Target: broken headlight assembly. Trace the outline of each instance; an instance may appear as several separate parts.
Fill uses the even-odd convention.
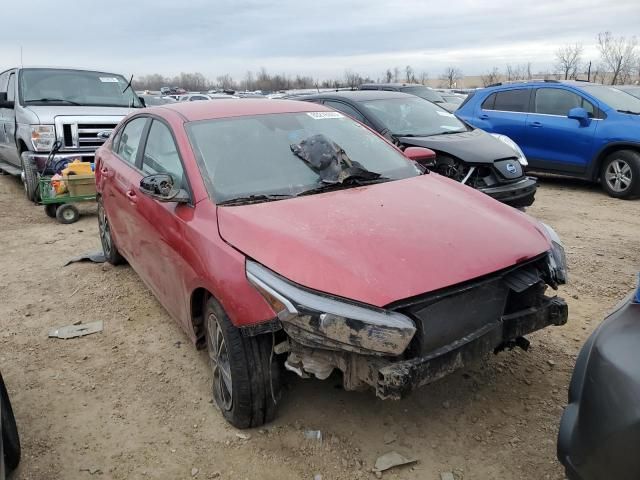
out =
[[[306,346],[311,347],[381,356],[390,355],[396,356],[402,354],[408,346],[416,331],[415,325],[411,319],[399,313],[366,305],[314,291],[293,283],[254,261],[246,260],[246,276],[249,281],[261,294],[272,307],[286,332],[294,340]]]
[[[566,255],[563,245],[558,235],[553,228],[543,222],[542,224],[551,240],[551,249],[548,254],[547,263],[551,284],[554,288],[558,285],[566,284],[568,279]]]
[[[491,133],[492,136],[508,146],[516,152],[518,161],[524,167],[528,166],[528,161],[526,157],[521,149],[516,142],[509,137],[501,134]]]

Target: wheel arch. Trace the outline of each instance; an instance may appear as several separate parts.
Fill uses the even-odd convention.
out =
[[[600,177],[602,165],[605,159],[611,154],[617,151],[624,150],[630,150],[640,154],[640,143],[624,142],[616,142],[607,145],[601,149],[595,157],[591,164],[588,177],[593,181],[598,181]]]

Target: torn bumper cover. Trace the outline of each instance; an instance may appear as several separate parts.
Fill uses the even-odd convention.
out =
[[[486,325],[469,335],[423,356],[405,361],[390,363],[378,369],[378,376],[375,387],[377,396],[381,398],[400,398],[411,390],[437,380],[460,368],[473,359],[478,358],[527,334],[551,325],[562,325],[566,323],[568,315],[567,303],[559,297],[544,297],[543,303],[536,307],[531,307],[521,311],[506,315],[497,321]]]

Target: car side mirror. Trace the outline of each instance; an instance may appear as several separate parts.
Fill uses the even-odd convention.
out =
[[[403,152],[406,157],[415,162],[419,164],[424,166],[431,167],[435,165],[436,155],[434,151],[427,148],[421,147],[407,147]]]
[[[162,202],[168,202],[187,203],[190,201],[188,192],[183,189],[175,187],[173,177],[168,174],[153,174],[142,178],[140,181],[140,192]]]
[[[590,119],[587,112],[584,108],[579,107],[575,107],[570,110],[568,114],[568,118],[577,120],[581,126],[588,126],[590,122]]]
[[[0,108],[5,108],[14,109],[15,105],[14,101],[11,101],[7,100],[7,92],[0,92]]]

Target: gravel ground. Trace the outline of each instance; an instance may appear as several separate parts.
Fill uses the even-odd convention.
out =
[[[373,394],[344,392],[333,378],[323,382],[289,377],[277,420],[263,429],[240,432],[227,425],[211,403],[208,366],[203,352],[198,352],[130,268],[82,263],[61,267],[71,256],[99,249],[95,206],[87,205],[79,222],[63,226],[45,216],[42,208],[27,203],[17,179],[3,175],[0,180],[0,366],[11,394],[23,445],[23,458],[15,479],[311,479],[318,473],[324,479],[375,478],[370,471],[378,456],[391,450],[419,460],[414,465],[385,472],[384,479],[439,479],[442,472],[452,472],[455,479],[564,479],[555,457],[556,433],[574,360],[581,345],[609,309],[633,287],[635,274],[640,270],[640,202],[611,200],[595,186],[576,181],[544,179],[530,214],[553,226],[565,241],[570,267],[570,285],[560,289],[570,306],[569,324],[532,334],[529,353],[516,350],[499,354],[424,388],[401,402],[381,402]],[[46,338],[50,328],[80,321],[104,320],[104,332],[69,341]],[[305,429],[322,430],[323,443],[304,440]]]

